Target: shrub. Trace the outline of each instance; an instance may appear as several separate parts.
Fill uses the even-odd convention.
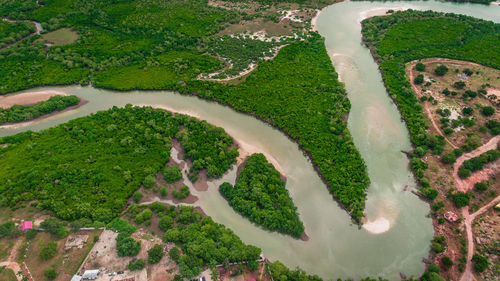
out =
[[[422,72],[426,70],[426,66],[422,63],[420,63],[420,62],[416,64],[415,69],[418,71]]]
[[[171,183],[177,182],[178,180],[182,179],[182,173],[179,167],[175,166],[167,166],[163,171],[163,175],[166,182]]]
[[[444,96],[449,96],[451,93],[448,88],[445,88],[442,92],[442,94],[446,95]]]
[[[173,197],[180,200],[184,199],[189,196],[190,192],[188,187],[186,185],[182,185],[184,186],[181,186],[181,190],[180,191],[174,190],[172,192]]]
[[[57,253],[57,242],[48,242],[41,250],[39,254],[39,258],[43,260],[48,260],[55,256]]]
[[[457,192],[456,193],[452,195],[452,198],[454,203],[456,207],[461,208],[469,205],[470,197],[469,193]]]
[[[139,252],[141,248],[141,242],[137,241],[132,238],[127,236],[126,234],[120,233],[116,239],[116,243],[117,253],[119,257],[130,256],[136,256]]]
[[[453,262],[450,257],[444,256],[441,260],[442,264],[447,268],[449,269],[450,268],[453,266]]]
[[[415,76],[414,83],[414,84],[419,85],[423,83],[424,81],[424,76],[421,74],[419,74],[416,78]]]
[[[471,171],[463,166],[459,168],[458,173],[459,177],[463,179],[469,177],[471,175]]]
[[[161,188],[160,190],[160,194],[163,198],[164,197],[168,196],[168,190],[165,188]]]
[[[54,280],[57,276],[57,272],[55,270],[52,266],[45,268],[44,272],[44,276],[48,279],[50,280]]]
[[[151,264],[155,264],[159,262],[163,257],[164,255],[163,246],[158,244],[154,246],[149,250],[148,251],[148,263]]]
[[[472,259],[472,261],[474,264],[473,266],[475,271],[478,272],[482,272],[488,268],[489,264],[489,263],[486,257],[476,254],[475,254]]]
[[[484,191],[488,189],[488,184],[487,186],[486,182],[476,182],[474,186],[475,190],[480,191]]]
[[[435,189],[428,187],[422,189],[422,194],[427,198],[431,200],[435,199],[438,195],[438,191]]]
[[[490,130],[490,134],[494,136],[499,135],[500,133],[500,122],[495,120],[488,120],[485,125]]]
[[[447,73],[449,69],[444,65],[439,65],[436,69],[435,67],[434,73],[439,76],[443,76]]]
[[[180,255],[179,249],[177,247],[173,247],[173,248],[169,250],[169,256],[173,261],[178,262]]]
[[[58,220],[52,219],[46,219],[40,224],[40,228],[43,229],[53,235],[60,237],[58,238],[62,238],[66,236],[69,230],[65,227],[64,223]]]
[[[145,209],[139,214],[135,217],[135,223],[140,224],[151,219],[153,213],[152,212],[150,209]]]
[[[465,88],[466,84],[466,83],[462,81],[458,81],[454,83],[453,86],[456,89],[461,89]]]
[[[141,192],[137,191],[133,194],[133,200],[136,204],[137,203],[142,199],[143,195]]]
[[[469,90],[467,90],[466,92],[465,90],[464,96],[465,98],[470,97],[472,99],[476,97],[477,97],[477,92]]]
[[[163,231],[166,231],[172,227],[174,222],[173,218],[169,216],[165,215],[161,217],[158,223],[158,227]]]
[[[463,70],[463,73],[467,75],[468,76],[472,76],[473,75],[473,71],[467,68]]]
[[[138,259],[136,260],[131,260],[128,265],[128,269],[131,271],[142,270],[145,266],[145,261],[142,259]]]
[[[474,110],[470,107],[464,107],[462,110],[462,114],[468,116],[472,115],[473,111]]]
[[[442,156],[441,161],[446,164],[453,164],[456,160],[455,154],[453,153],[448,153],[450,154],[446,154]]]
[[[147,188],[151,188],[154,184],[156,181],[156,177],[155,179],[154,175],[149,175],[147,176],[146,176],[143,182],[144,187]]]
[[[481,108],[481,114],[484,116],[488,117],[493,115],[495,111],[493,107],[489,106],[486,106]]]

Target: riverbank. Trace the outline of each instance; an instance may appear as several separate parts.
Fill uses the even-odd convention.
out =
[[[67,107],[64,110],[51,112],[51,113],[40,116],[34,119],[29,120],[20,122],[12,123],[5,123],[0,126],[0,129],[16,129],[29,126],[37,122],[48,118],[54,116],[58,115],[64,112],[70,111],[78,108],[82,106],[87,104],[89,101],[84,99],[80,99],[79,103],[76,105]]]
[[[56,90],[45,90],[43,91],[39,91],[22,93],[18,94],[12,94],[0,96],[0,108],[8,108],[14,105],[33,105],[42,101],[46,101],[53,96],[68,96],[68,94],[62,91]]]
[[[244,161],[247,157],[255,153],[261,153],[265,155],[267,160],[279,171],[282,176],[286,178],[286,173],[279,163],[271,154],[264,152],[260,150],[256,147],[252,145],[241,139],[236,138],[232,132],[226,130],[227,134],[233,138],[238,148],[239,156],[237,157],[237,161],[236,165],[239,167]],[[202,120],[206,119],[198,113],[186,110],[177,110],[173,108],[167,106],[161,105],[150,105],[155,108],[163,109],[175,113],[184,114]],[[146,104],[141,104],[137,106],[151,106]],[[200,191],[204,191],[203,187]],[[178,147],[175,148],[178,149]]]

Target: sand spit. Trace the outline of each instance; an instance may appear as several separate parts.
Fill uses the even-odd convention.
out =
[[[68,96],[68,94],[64,92],[56,90],[44,90],[46,91],[29,92],[18,94],[0,96],[0,108],[8,108],[14,105],[32,105],[49,99],[50,97],[59,95],[60,96]]]
[[[246,158],[252,154],[256,153],[260,153],[264,154],[268,161],[274,165],[274,166],[280,173],[284,177],[286,177],[286,174],[284,170],[280,165],[278,161],[271,155],[267,153],[263,152],[256,147],[240,139],[236,138],[232,132],[224,128],[228,134],[233,138],[238,146],[239,155],[237,158],[237,166],[244,162]],[[136,106],[151,106],[154,108],[164,109],[173,113],[178,113],[188,115],[199,119],[204,120],[204,118],[198,114],[190,111],[182,110],[176,110],[171,108],[167,106],[159,105],[149,105],[144,104]]]

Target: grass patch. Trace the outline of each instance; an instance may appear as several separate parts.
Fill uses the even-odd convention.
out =
[[[40,39],[43,43],[47,44],[51,44],[55,46],[61,46],[71,44],[78,40],[79,37],[77,32],[68,28],[62,28],[57,30],[43,34]]]

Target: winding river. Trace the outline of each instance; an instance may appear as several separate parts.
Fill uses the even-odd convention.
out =
[[[427,256],[433,231],[430,219],[426,217],[430,207],[410,192],[415,183],[408,168],[408,161],[401,150],[411,150],[407,131],[396,108],[386,93],[378,69],[368,50],[361,45],[359,21],[377,9],[400,8],[428,9],[466,14],[500,22],[500,7],[427,1],[407,2],[345,2],[333,5],[324,9],[317,22],[319,32],[326,37],[326,46],[335,66],[347,88],[352,107],[349,119],[349,126],[355,142],[367,164],[372,183],[368,193],[367,209],[368,221],[363,228],[351,224],[349,217],[333,200],[308,160],[296,145],[279,132],[260,121],[217,104],[204,101],[194,97],[167,92],[135,92],[119,93],[87,87],[73,86],[41,89],[59,89],[78,96],[89,101],[87,105],[27,125],[0,129],[0,137],[27,130],[39,130],[116,105],[122,106],[128,103],[140,105],[156,105],[163,106],[198,117],[223,128],[236,139],[254,146],[257,150],[271,155],[287,175],[287,186],[303,220],[310,240],[306,242],[262,230],[234,212],[219,194],[216,188],[222,181],[235,181],[235,168],[216,182],[210,183],[208,192],[192,192],[201,199],[196,203],[218,222],[230,228],[246,242],[261,247],[266,257],[272,260],[279,259],[291,268],[299,266],[308,272],[317,274],[327,279],[346,278],[358,279],[367,276],[379,276],[398,281],[400,272],[410,276],[418,276],[425,270],[421,259]]]

